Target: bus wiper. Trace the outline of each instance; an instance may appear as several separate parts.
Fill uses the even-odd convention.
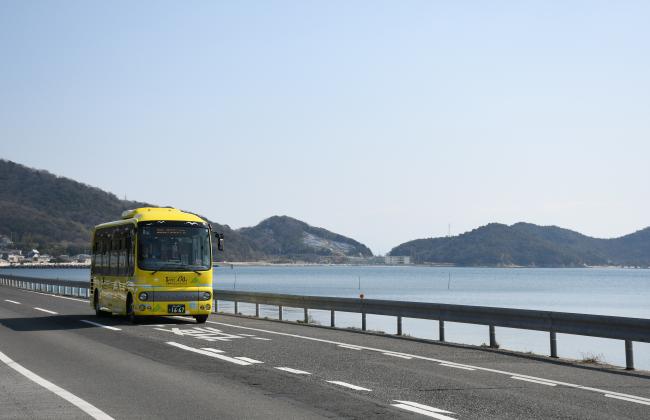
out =
[[[164,265],[162,265],[155,270],[151,272],[151,275],[153,275],[157,272],[164,269],[178,267],[178,265],[168,264]]]

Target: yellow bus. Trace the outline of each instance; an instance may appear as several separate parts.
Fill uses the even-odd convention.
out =
[[[143,316],[189,315],[194,317],[198,323],[204,323],[211,312],[213,303],[212,228],[206,221],[196,215],[173,208],[159,208],[149,207],[124,211],[121,220],[97,225],[93,231],[90,289],[90,302],[97,315],[126,315],[134,324]],[[215,234],[219,250],[223,250],[223,234]]]

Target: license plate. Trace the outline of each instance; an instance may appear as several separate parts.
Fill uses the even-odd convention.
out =
[[[168,313],[179,314],[184,314],[185,312],[185,305],[183,304],[169,304],[168,307]]]

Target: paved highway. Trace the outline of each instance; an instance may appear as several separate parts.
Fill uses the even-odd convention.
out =
[[[138,418],[154,416],[165,418],[254,418],[275,419],[350,418],[523,419],[575,418],[579,419],[650,418],[650,375],[611,372],[553,363],[478,349],[422,343],[344,331],[213,314],[203,326],[181,317],[157,318],[139,325],[130,325],[122,318],[96,317],[84,300],[42,294],[0,286],[0,418]]]

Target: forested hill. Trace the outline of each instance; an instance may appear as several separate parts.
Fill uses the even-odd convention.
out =
[[[498,266],[575,267],[605,265],[650,267],[650,227],[619,238],[609,239],[600,239],[586,236],[573,231],[553,226],[542,226],[526,223],[518,223],[510,226],[502,224],[493,223],[454,237],[420,239],[407,242],[392,249],[389,255],[401,255],[410,256],[415,263],[447,263],[463,266]]]
[[[123,210],[150,205],[145,203],[121,200],[113,194],[45,171],[32,169],[16,163],[0,159],[0,234],[13,238],[15,247],[26,251],[35,248],[42,252],[54,255],[83,253],[89,250],[90,233],[93,226],[108,221],[119,219]],[[369,256],[373,255],[366,246],[354,240],[285,216],[274,216],[253,227],[234,230],[227,225],[211,221],[215,230],[225,234],[226,247],[224,253],[215,253],[215,259],[230,261],[283,261],[338,262],[348,257]]]
[[[35,170],[7,160],[0,160],[0,234],[13,238],[17,246],[25,250],[37,249],[54,254],[88,252],[90,233],[90,229],[97,224],[107,221],[118,219],[124,210],[147,205],[139,202],[121,200],[111,193],[41,170]]]

